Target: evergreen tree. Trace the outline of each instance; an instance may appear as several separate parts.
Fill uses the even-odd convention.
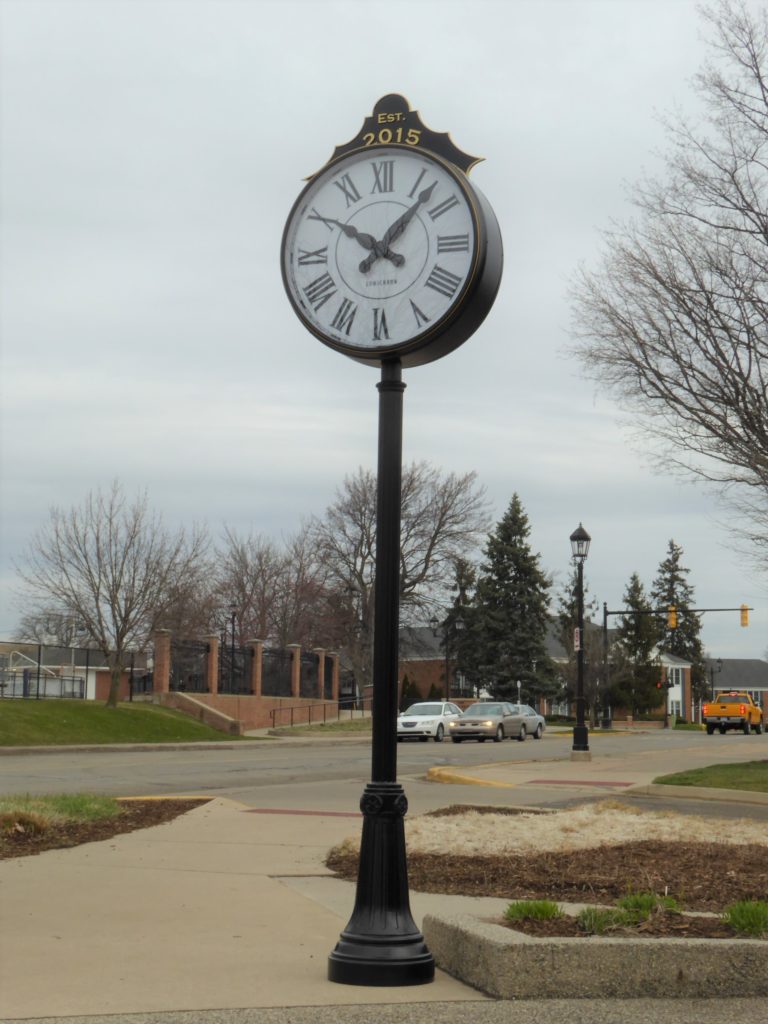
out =
[[[634,572],[627,586],[623,598],[628,614],[621,616],[616,632],[615,650],[616,658],[612,657],[611,702],[631,709],[633,714],[644,712],[658,704],[659,696],[657,684],[661,675],[656,650],[660,634],[658,619],[651,613],[655,606],[649,600],[638,574]]]
[[[671,539],[668,544],[667,556],[660,564],[651,592],[655,607],[667,609],[674,604],[677,614],[677,626],[672,628],[665,617],[661,622],[659,645],[665,652],[690,662],[693,694],[696,700],[706,695],[706,668],[704,662],[703,647],[700,636],[701,624],[699,617],[689,611],[694,605],[694,589],[686,579],[690,571],[681,564],[683,549]]]
[[[584,596],[584,694],[587,706],[593,722],[596,722],[602,669],[602,630],[596,627],[591,620],[598,612],[598,602],[590,593],[586,577],[583,582]],[[574,632],[578,625],[578,566],[573,563],[570,575],[559,594],[555,626],[558,638],[569,656],[568,664],[563,672],[570,699],[574,699],[577,677],[577,655],[574,649]]]
[[[478,650],[477,614],[474,605],[474,591],[476,583],[476,571],[472,564],[464,558],[457,558],[454,568],[454,582],[452,588],[455,596],[446,616],[445,625],[447,640],[452,659],[456,667],[456,674],[464,677],[467,682],[478,690],[477,666],[479,661]]]
[[[518,496],[514,493],[507,511],[489,536],[476,590],[474,627],[477,641],[478,670],[482,681],[497,699],[516,699],[518,679],[528,700],[553,694],[556,690],[554,667],[546,651],[546,637],[549,623],[548,610],[550,581],[539,565],[540,555],[532,553],[528,540],[530,532],[529,523]]]

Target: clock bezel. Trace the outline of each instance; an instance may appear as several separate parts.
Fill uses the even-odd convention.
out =
[[[309,179],[292,206],[284,228],[281,247],[281,269],[284,287],[295,313],[304,326],[325,345],[359,362],[376,366],[395,360],[406,366],[421,365],[441,357],[458,347],[476,330],[491,308],[500,284],[502,259],[501,237],[493,211],[478,189],[470,182],[462,170],[435,153],[404,144],[393,143],[358,147],[347,151],[330,161]],[[403,151],[439,165],[453,180],[464,196],[474,227],[474,247],[472,264],[460,291],[442,316],[425,330],[404,341],[373,347],[346,342],[326,332],[306,315],[291,286],[288,270],[290,260],[288,254],[289,234],[309,192],[316,186],[319,178],[332,175],[339,164],[393,151]]]

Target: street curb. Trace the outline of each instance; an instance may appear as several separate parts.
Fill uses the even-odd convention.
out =
[[[705,801],[768,805],[768,793],[731,789],[720,789],[703,787],[655,784],[641,784],[628,788],[624,793],[632,794],[651,795],[655,797],[666,797],[691,799]]]
[[[768,995],[768,942],[753,939],[717,940],[674,938],[536,938],[473,915],[426,915],[421,929],[438,966],[463,982],[497,999],[689,998]],[[585,970],[585,956],[589,957],[589,970]]]
[[[463,774],[450,768],[438,767],[432,767],[427,771],[426,776],[427,781],[444,784],[455,784],[472,785],[496,788],[518,788],[518,784],[501,782],[493,780],[486,780]]]
[[[288,737],[266,736],[250,737],[240,742],[159,743],[119,744],[96,744],[90,745],[80,744],[49,746],[0,747],[0,757],[5,756],[44,754],[135,752],[168,751],[203,752],[227,750],[245,751],[276,746],[304,746],[325,744],[332,740],[336,742],[370,744],[371,738],[369,734],[366,738],[348,737]]]

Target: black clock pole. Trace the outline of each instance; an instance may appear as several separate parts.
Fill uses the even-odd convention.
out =
[[[403,384],[399,359],[382,363],[379,393],[378,487],[373,670],[372,766],[370,783],[366,787],[360,800],[363,822],[355,907],[349,922],[329,959],[328,978],[337,983],[374,986],[395,986],[427,983],[434,979],[434,960],[410,912],[403,815],[407,812],[407,797],[396,779],[396,741],[401,500]]]

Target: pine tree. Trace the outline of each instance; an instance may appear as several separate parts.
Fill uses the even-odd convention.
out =
[[[472,564],[464,558],[457,558],[454,568],[454,581],[452,589],[455,595],[446,617],[445,624],[447,639],[456,667],[456,674],[463,676],[468,683],[479,690],[477,667],[479,661],[478,648],[477,616],[474,604],[474,591],[476,583],[476,571]]]
[[[659,698],[657,686],[660,676],[656,650],[660,635],[658,619],[652,612],[654,606],[649,600],[638,574],[634,572],[626,588],[623,599],[629,613],[620,617],[616,633],[615,654],[611,676],[611,702],[615,705],[623,705],[631,709],[633,714],[644,712],[658,704]]]
[[[533,553],[528,542],[530,531],[529,522],[518,496],[514,493],[507,511],[489,536],[476,590],[475,611],[475,627],[478,646],[478,668],[483,682],[496,698],[516,699],[518,679],[529,700],[541,695],[550,696],[556,689],[553,664],[546,651],[550,581],[540,567],[540,555]]]
[[[703,647],[700,636],[701,624],[699,617],[689,610],[694,607],[694,589],[686,579],[690,571],[681,564],[683,549],[671,539],[668,544],[667,556],[660,564],[651,592],[656,607],[667,609],[674,604],[677,614],[677,627],[671,627],[666,619],[662,620],[659,643],[661,649],[667,653],[690,662],[693,694],[697,698],[703,696],[706,689],[706,668],[704,662]]]

